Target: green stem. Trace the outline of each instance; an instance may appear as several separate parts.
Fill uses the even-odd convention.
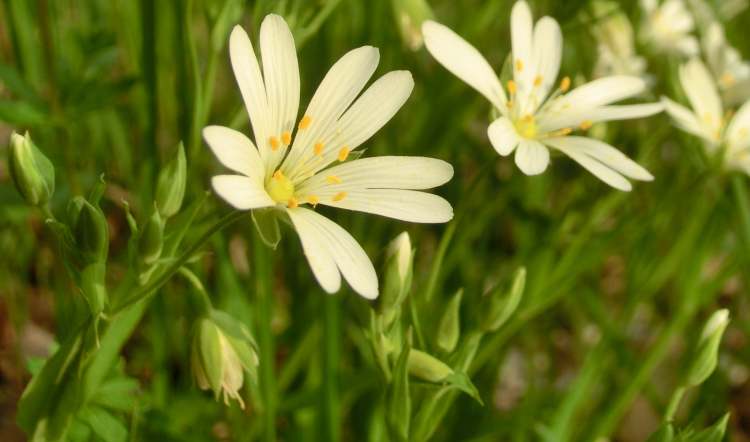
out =
[[[275,371],[275,352],[272,328],[273,308],[273,296],[271,284],[271,258],[266,247],[261,239],[256,237],[253,243],[254,255],[254,263],[256,271],[256,293],[258,308],[258,312],[256,324],[260,356],[259,384],[264,407],[263,414],[263,434],[262,439],[267,442],[272,442],[276,440],[276,415],[277,403]]]
[[[664,422],[672,422],[681,401],[686,391],[686,388],[680,385],[673,393],[664,414]]]
[[[192,256],[214,234],[230,225],[248,214],[248,212],[242,211],[233,211],[218,220],[214,225],[210,227],[180,256],[170,265],[166,268],[162,274],[152,282],[115,305],[109,314],[114,315],[131,305],[148,297],[166,283]]]
[[[340,301],[337,295],[325,295],[323,323],[324,330],[323,385],[323,429],[324,440],[336,442],[340,440],[340,400],[338,388],[338,373],[340,346]]]
[[[742,237],[745,248],[745,253],[750,252],[750,207],[748,201],[748,196],[745,182],[743,177],[736,173],[732,178],[732,188],[740,218],[742,231]]]
[[[444,232],[431,268],[427,285],[424,296],[425,302],[430,302],[434,294],[438,281],[443,261],[449,245],[455,232],[457,221],[455,220],[449,224]]]
[[[192,85],[192,95],[193,101],[191,109],[191,115],[190,130],[188,146],[188,151],[191,158],[195,157],[200,144],[200,132],[202,124],[202,115],[204,114],[203,103],[204,99],[203,86],[201,79],[201,72],[199,64],[192,23],[193,0],[186,0],[183,20],[185,29],[187,34],[186,39],[186,46]]]

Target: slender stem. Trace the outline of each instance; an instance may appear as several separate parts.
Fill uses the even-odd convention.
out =
[[[742,234],[743,241],[746,253],[750,253],[750,206],[748,200],[748,196],[745,182],[743,177],[736,173],[732,178],[732,188],[741,222]]]
[[[686,391],[686,388],[680,385],[673,393],[664,414],[664,422],[672,422],[673,418],[676,413],[680,403]]]
[[[129,306],[148,297],[166,283],[192,256],[212,235],[230,225],[248,214],[248,212],[240,211],[233,211],[217,221],[214,225],[210,227],[180,256],[169,266],[168,266],[160,276],[140,290],[127,297],[116,305],[109,314],[114,315]]]
[[[256,324],[260,356],[260,362],[259,379],[261,395],[264,407],[263,418],[263,432],[262,441],[271,442],[276,441],[276,415],[277,403],[275,371],[275,352],[272,328],[273,306],[273,295],[271,285],[271,258],[266,247],[260,239],[256,237],[253,243],[254,255],[254,263],[256,271],[256,293],[258,308],[258,312]]]
[[[426,290],[425,291],[424,299],[428,302],[432,299],[438,282],[443,261],[449,245],[455,232],[457,221],[455,220],[449,224],[444,232],[431,268]]]
[[[203,105],[204,97],[200,66],[199,66],[192,21],[193,0],[186,0],[184,15],[184,26],[186,33],[186,43],[188,59],[190,66],[190,78],[192,85],[192,96],[193,100],[191,110],[191,115],[189,141],[189,146],[188,150],[190,157],[194,157],[197,153],[199,147],[200,137],[200,130],[202,125]]]
[[[338,373],[340,346],[340,301],[338,296],[332,295],[325,296],[323,322],[324,331],[323,386],[323,428],[324,440],[336,442],[340,440],[340,401],[338,387]]]

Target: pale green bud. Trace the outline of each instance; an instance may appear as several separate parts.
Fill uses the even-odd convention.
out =
[[[99,207],[93,205],[81,197],[75,197],[69,205],[68,210],[70,218],[76,246],[81,255],[84,265],[99,262],[106,262],[108,251],[108,225],[104,215]]]
[[[157,261],[161,255],[163,246],[164,221],[161,216],[158,210],[154,210],[152,214],[145,223],[139,241],[139,252],[141,257],[146,264],[151,264]]]
[[[463,289],[459,289],[449,302],[439,323],[438,329],[437,344],[440,349],[448,353],[454,350],[458,342],[460,334],[460,307],[463,293]]]
[[[706,380],[714,370],[717,364],[719,346],[723,334],[729,322],[729,313],[727,309],[722,309],[715,312],[709,319],[703,329],[695,348],[694,355],[687,372],[686,383],[687,386],[697,386]]]
[[[455,372],[448,365],[436,358],[420,350],[411,349],[408,356],[408,369],[410,374],[418,378],[429,382],[438,383],[446,379]]]
[[[508,320],[515,311],[519,304],[522,298],[525,286],[526,276],[526,269],[522,266],[516,272],[510,289],[505,293],[498,289],[484,297],[481,315],[481,326],[484,331],[496,331]]]
[[[396,313],[408,294],[411,288],[413,267],[413,251],[410,238],[407,232],[403,232],[389,244],[387,254],[384,286],[380,298],[380,308],[381,312],[384,316],[385,324],[389,325],[395,317]]]
[[[157,181],[156,194],[156,204],[160,213],[165,219],[173,216],[179,212],[183,201],[186,185],[186,158],[183,144],[180,143],[176,153],[172,160],[160,171]]]
[[[421,25],[426,20],[431,19],[435,16],[426,0],[392,0],[392,4],[394,11],[394,15],[402,38],[407,47],[413,51],[419,50],[423,45],[423,36],[421,32]]]
[[[55,185],[54,167],[50,161],[33,143],[28,133],[22,136],[14,132],[10,136],[9,155],[9,172],[18,191],[28,204],[38,206],[45,204],[54,193]]]

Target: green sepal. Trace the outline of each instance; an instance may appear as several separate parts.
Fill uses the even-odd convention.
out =
[[[198,361],[208,384],[217,397],[221,390],[221,386],[223,373],[223,361],[219,330],[211,320],[205,318],[200,320],[197,326],[195,347],[198,352]]]
[[[463,295],[463,289],[459,289],[450,300],[439,322],[437,340],[437,346],[442,350],[448,353],[453,351],[458,343],[460,335],[460,308]]]
[[[186,185],[186,177],[187,173],[185,151],[181,141],[175,155],[160,172],[157,180],[156,193],[156,205],[160,213],[165,219],[173,216],[177,214],[181,208],[184,197]]]
[[[154,208],[151,215],[147,220],[142,229],[138,244],[139,255],[145,264],[152,264],[160,258],[163,249],[164,239],[164,232],[165,222],[158,209]]]
[[[516,310],[523,296],[526,278],[526,268],[520,267],[515,273],[513,281],[509,290],[505,293],[500,287],[484,297],[483,297],[480,317],[481,325],[483,331],[495,331],[505,324],[511,316]]]
[[[264,244],[274,250],[276,249],[281,239],[281,235],[278,221],[278,217],[274,209],[256,209],[251,212],[253,223],[260,237]]]
[[[659,429],[650,435],[646,442],[672,442],[674,435],[674,429],[671,423],[666,423],[662,424]]]

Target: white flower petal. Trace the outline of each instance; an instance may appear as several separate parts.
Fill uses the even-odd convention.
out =
[[[712,140],[711,136],[702,121],[689,109],[681,105],[666,97],[662,97],[661,100],[665,106],[665,110],[669,115],[677,126],[684,131],[708,140]]]
[[[365,189],[410,189],[417,190],[434,188],[447,182],[453,177],[453,167],[448,163],[442,160],[424,157],[390,156],[382,156],[359,159],[344,163],[325,170],[306,181],[299,189],[299,194],[317,194],[326,189],[333,193],[340,191],[347,191]],[[329,177],[335,177],[340,181],[339,185],[329,183]]]
[[[311,210],[303,208],[287,209],[291,220],[300,237],[304,252],[316,277],[323,288],[330,293],[337,291],[340,284],[340,279],[333,275],[335,267],[342,274],[355,292],[368,299],[375,299],[378,295],[378,280],[372,263],[362,248],[348,232],[334,222]]]
[[[729,144],[735,148],[743,148],[750,147],[750,101],[748,101],[743,105],[742,105],[733,118],[727,128],[726,135]]]
[[[488,128],[488,136],[492,145],[501,156],[506,156],[513,152],[520,140],[520,139],[512,122],[508,119],[504,117],[500,117],[490,124]]]
[[[302,166],[306,159],[310,157],[312,147],[319,141],[329,139],[338,129],[336,122],[362,90],[376,68],[379,60],[379,54],[378,49],[370,46],[364,46],[348,52],[331,67],[315,93],[304,115],[311,120],[307,128],[298,130],[290,152],[282,165],[282,170],[286,176],[293,176],[295,170]]]
[[[507,99],[497,76],[485,58],[470,44],[457,34],[447,27],[436,22],[427,20],[422,25],[422,31],[426,47],[433,57],[449,71],[486,97],[492,104],[502,112],[505,112]]]
[[[294,39],[288,26],[281,16],[274,14],[268,14],[262,22],[260,33],[260,46],[269,113],[268,118],[270,135],[281,139],[281,134],[286,131],[291,133],[294,127],[299,105],[300,87],[299,69]],[[269,174],[274,172],[279,161],[283,158],[286,148],[283,144],[275,150],[271,150],[266,168]]]
[[[526,89],[533,81],[533,26],[533,19],[531,11],[526,1],[517,1],[514,5],[511,12],[511,39],[513,63],[513,72],[515,80],[520,89]]]
[[[564,143],[557,143],[553,146],[564,153],[602,181],[615,188],[624,191],[629,191],[633,188],[630,182],[616,171],[594,158],[581,151],[574,146],[570,146]],[[560,140],[561,138],[556,139]]]
[[[524,174],[529,175],[535,175],[540,174],[545,171],[549,163],[549,151],[544,145],[537,141],[533,140],[521,139],[516,151],[515,158],[515,163]]]
[[[239,175],[220,175],[212,177],[211,183],[214,189],[219,196],[237,209],[244,210],[273,206],[276,204],[265,191],[263,187],[258,185],[257,181],[248,177]]]
[[[449,202],[439,196],[433,194],[411,190],[393,189],[367,189],[351,190],[342,198],[337,201],[334,200],[339,190],[332,188],[319,192],[320,204],[351,210],[374,214],[414,223],[444,223],[450,221],[453,216],[453,210]]]
[[[229,50],[232,67],[242,96],[249,115],[260,157],[265,160],[269,152],[267,141],[269,136],[268,105],[265,88],[259,65],[251,42],[246,32],[239,26],[234,26],[230,36]]]
[[[701,60],[694,58],[689,61],[680,67],[679,72],[680,81],[683,89],[696,115],[716,130],[720,130],[723,113],[721,101],[714,79]]]
[[[575,136],[564,137],[548,138],[545,142],[546,144],[559,149],[567,153],[569,151],[576,151],[591,157],[623,175],[632,179],[647,181],[653,181],[653,176],[647,170],[629,158],[620,151],[612,146],[599,140],[585,137]]]
[[[223,126],[208,126],[201,131],[205,140],[219,161],[226,167],[249,177],[262,186],[264,175],[264,168],[257,150],[249,138],[240,132]]]
[[[637,95],[646,90],[647,84],[642,78],[630,76],[620,76],[618,75],[596,79],[573,90],[571,92],[557,100],[557,106],[573,109],[581,109],[592,108],[601,106],[628,98]]]
[[[534,29],[533,56],[534,82],[538,77],[542,83],[536,87],[535,93],[538,97],[536,106],[543,102],[552,87],[556,81],[560,66],[562,54],[562,36],[559,25],[555,20],[549,17],[543,17],[537,23]]]
[[[589,124],[608,121],[633,119],[651,116],[664,110],[664,103],[647,103],[649,104],[619,105],[603,106],[584,110],[579,112],[574,111],[543,114],[538,120],[537,124],[540,130],[544,132],[552,132],[564,128],[576,128],[585,123]]]

